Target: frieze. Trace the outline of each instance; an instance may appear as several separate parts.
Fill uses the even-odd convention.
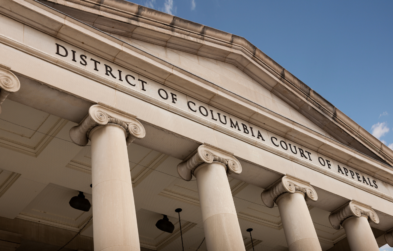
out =
[[[276,150],[287,158],[302,164],[308,163],[312,165],[321,172],[346,180],[350,183],[358,184],[362,187],[367,187],[373,189],[378,190],[380,186],[379,181],[351,167],[349,167],[321,154],[306,148],[298,144],[274,134],[268,131],[209,105],[192,98],[170,88],[151,80],[145,78],[139,75],[105,60],[79,50],[64,43],[59,42],[54,44],[53,53],[60,58],[117,83],[122,88],[127,88],[146,96],[146,100],[154,100],[179,109],[184,113],[193,114],[199,117],[204,124],[223,132],[242,139],[246,138],[248,142],[252,141],[254,145],[264,145]]]

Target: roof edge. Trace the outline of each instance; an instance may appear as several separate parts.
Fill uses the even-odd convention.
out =
[[[171,32],[179,32],[191,37],[196,38],[225,47],[228,49],[235,49],[246,55],[248,60],[266,69],[286,84],[285,88],[289,89],[297,95],[308,101],[318,108],[318,112],[322,114],[363,145],[390,165],[393,166],[393,150],[389,148],[324,98],[264,53],[245,38],[184,19],[130,2],[122,0],[45,0],[51,2],[69,7],[69,3],[95,9],[105,13],[111,14],[162,28]],[[243,64],[239,63],[238,67],[245,67]],[[272,85],[271,89],[276,88]]]

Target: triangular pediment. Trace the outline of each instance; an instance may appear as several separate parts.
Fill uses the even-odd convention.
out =
[[[324,136],[332,138],[368,156],[391,165],[393,164],[393,152],[378,140],[318,94],[275,62],[253,45],[243,38],[150,9],[125,1],[116,1],[112,0],[99,2],[87,1],[47,1],[40,1],[45,5],[58,10],[84,23],[121,40],[128,44],[157,58],[164,62],[198,77],[211,85],[215,85],[233,94],[238,98],[273,112]]]
[[[329,133],[309,119],[281,98],[272,92],[235,66],[229,63],[201,56],[178,50],[173,49],[143,41],[121,36],[116,36],[119,38],[130,43],[135,46],[156,56],[157,57],[200,77],[209,81],[258,105],[274,112],[323,135],[330,137]]]

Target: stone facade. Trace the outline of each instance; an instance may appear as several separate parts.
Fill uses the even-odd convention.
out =
[[[117,250],[183,250],[225,250],[291,250],[375,250],[387,243],[392,246],[393,210],[393,152],[318,94],[243,38],[124,1],[58,1],[2,0],[0,11],[0,241],[0,250]],[[93,207],[87,212],[73,208],[68,202],[80,191]],[[165,215],[174,225],[173,233],[162,232],[155,225]],[[180,215],[174,211],[182,207]]]

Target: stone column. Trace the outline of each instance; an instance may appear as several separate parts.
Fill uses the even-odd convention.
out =
[[[100,105],[94,105],[89,110],[88,116],[83,120],[81,124],[71,129],[70,134],[71,139],[77,144],[83,146],[87,144],[89,139],[91,140],[92,156],[93,222],[94,244],[94,250],[99,251],[135,251],[140,250],[139,238],[137,224],[131,178],[127,148],[127,144],[131,143],[136,138],[143,138],[145,135],[145,130],[142,124],[132,116],[125,115]]]
[[[318,197],[316,192],[312,186],[307,182],[295,178],[290,176],[285,176],[275,183],[269,188],[262,192],[261,197],[263,202],[266,206],[272,208],[275,202],[278,206],[287,242],[288,247],[290,251],[322,251],[305,199],[317,201]]]
[[[329,217],[329,221],[333,227],[338,230],[342,225],[345,230],[347,237],[351,250],[355,251],[378,251],[379,248],[370,226],[368,220],[372,220],[374,223],[379,224],[379,218],[375,211],[371,207],[356,201],[350,201],[350,202],[337,210],[331,213]]]
[[[205,144],[200,146],[192,157],[178,165],[178,173],[183,179],[188,181],[192,179],[192,174],[196,177],[198,188],[199,196],[202,212],[207,249],[210,251],[245,251],[245,248],[234,203],[230,187],[227,176],[228,172],[240,174],[242,170],[241,164],[232,154]]]
[[[10,69],[4,66],[0,65],[0,115],[2,111],[1,106],[2,104],[10,93],[12,93],[17,92],[20,88],[20,82],[18,78],[10,71]]]
[[[393,228],[392,230],[388,231],[384,234],[384,238],[387,244],[391,247],[393,247]]]

